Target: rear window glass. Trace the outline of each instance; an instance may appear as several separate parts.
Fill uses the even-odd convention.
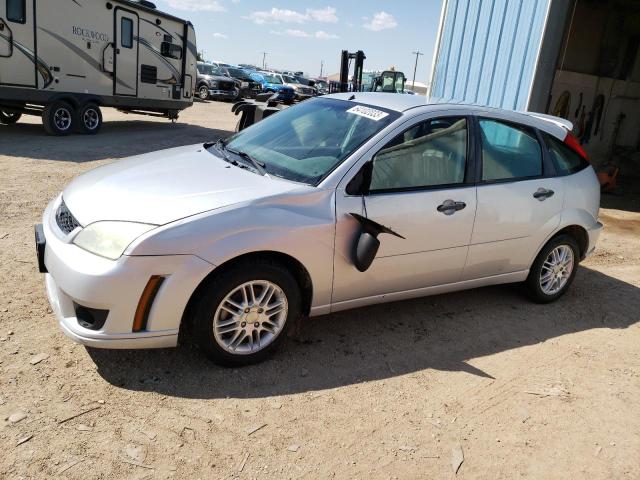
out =
[[[575,173],[585,168],[589,165],[588,161],[562,142],[555,138],[547,134],[544,134],[546,144],[557,171],[561,175],[565,175]]]
[[[26,23],[26,0],[7,0],[6,6],[6,10],[7,20],[12,22],[21,23]]]

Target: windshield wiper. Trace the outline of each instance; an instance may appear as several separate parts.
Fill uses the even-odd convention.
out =
[[[213,146],[216,150],[221,155],[223,160],[231,164],[243,168],[247,168],[242,165],[235,160],[231,159],[226,152],[226,143],[224,139],[221,138],[214,143],[209,143],[205,144],[205,148],[209,148],[209,147]]]
[[[265,169],[266,165],[262,162],[256,159],[249,154],[243,151],[238,151],[225,148],[226,150],[241,157],[242,158],[248,160],[252,164],[259,174],[264,176],[266,173]]]

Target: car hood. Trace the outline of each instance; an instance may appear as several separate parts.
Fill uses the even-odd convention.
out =
[[[305,186],[273,177],[265,176],[231,165],[205,149],[200,144],[144,154],[119,161],[91,170],[72,181],[63,192],[63,199],[77,221],[84,226],[96,221],[105,220],[129,221],[161,225],[189,216],[243,202],[248,202],[280,194],[297,189],[304,189]]]
[[[227,81],[232,82],[235,80],[233,79],[228,77],[215,75],[203,75],[201,76],[207,80],[214,81]]]

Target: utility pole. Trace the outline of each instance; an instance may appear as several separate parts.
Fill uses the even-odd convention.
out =
[[[323,70],[324,62],[325,61],[321,60],[320,65],[320,73],[319,77],[322,78],[323,74]]]
[[[416,55],[416,57],[414,69],[413,80],[412,85],[412,89],[416,88],[415,87],[415,80],[418,62],[419,56],[424,55],[422,52],[419,51],[415,51],[411,53],[414,55]]]
[[[263,56],[262,68],[265,69],[266,69],[266,54],[267,56],[268,52],[262,52]]]

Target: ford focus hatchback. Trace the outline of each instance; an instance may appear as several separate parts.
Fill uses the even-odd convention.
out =
[[[318,97],[278,113],[225,140],[155,152],[102,166],[75,179],[47,206],[42,225],[35,226],[38,257],[52,307],[63,331],[78,343],[101,348],[144,348],[176,346],[181,328],[192,325],[193,338],[212,359],[223,365],[242,365],[263,360],[280,344],[293,322],[302,315],[316,316],[355,307],[489,285],[521,281],[535,302],[552,302],[564,294],[573,281],[579,261],[592,252],[602,227],[598,221],[599,185],[585,154],[570,133],[570,122],[538,114],[430,102],[419,96],[360,93]]]

